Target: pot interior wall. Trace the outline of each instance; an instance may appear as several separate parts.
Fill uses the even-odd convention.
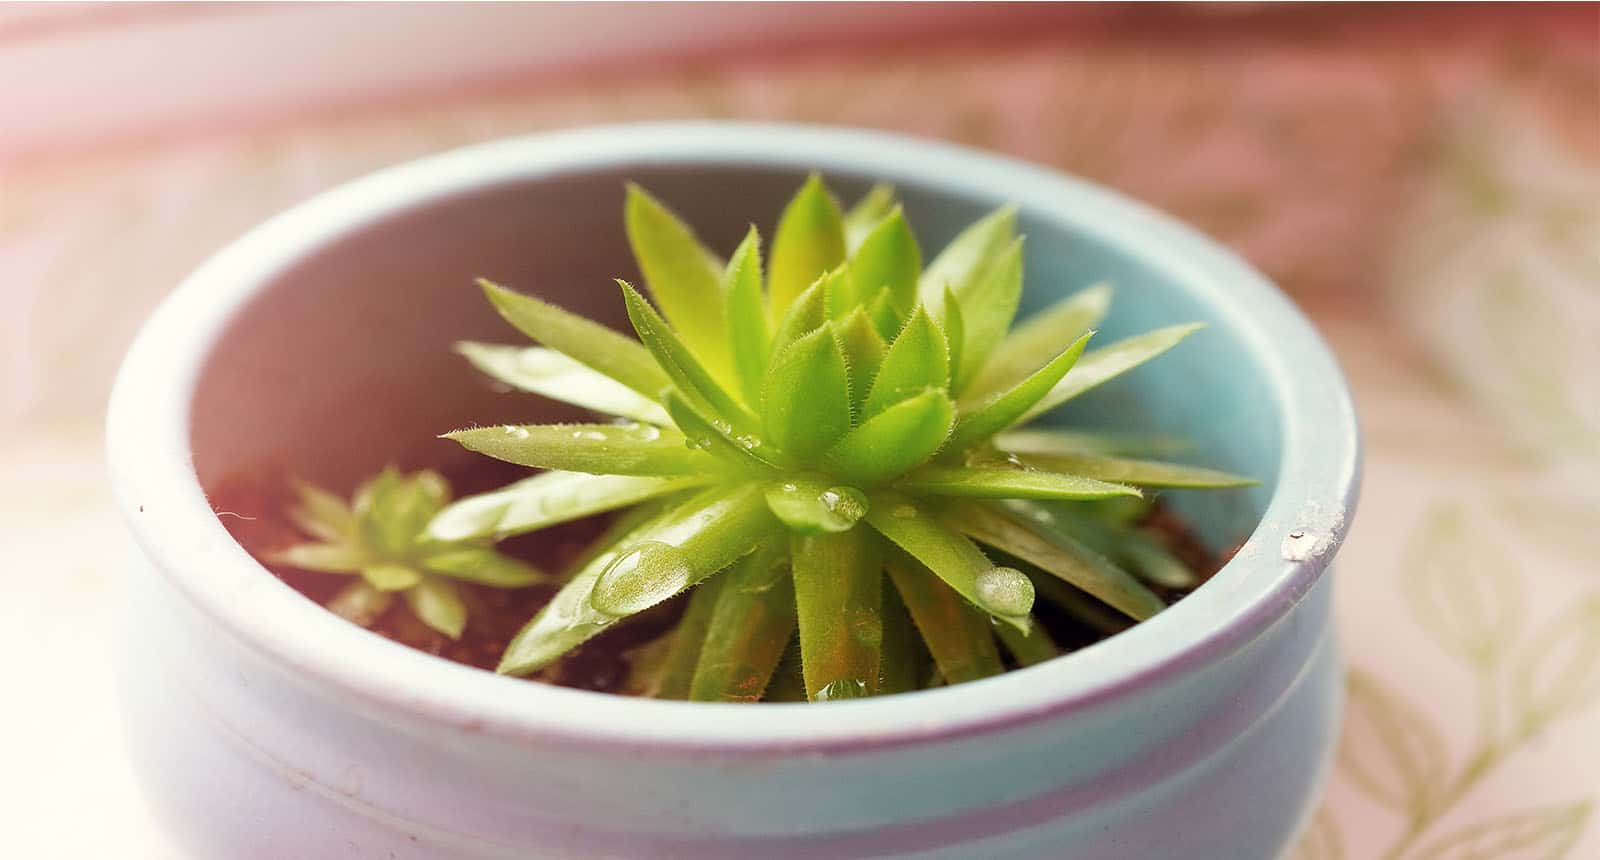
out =
[[[191,428],[195,468],[207,488],[238,472],[281,471],[342,488],[390,461],[411,469],[470,456],[436,434],[467,425],[573,419],[578,414],[531,395],[498,392],[450,349],[457,339],[525,342],[492,312],[473,283],[484,276],[619,327],[627,326],[614,276],[639,282],[622,227],[624,181],[638,181],[686,217],[717,252],[731,251],[753,217],[768,237],[777,214],[805,172],[766,166],[637,163],[604,170],[546,175],[432,200],[355,231],[330,237],[317,252],[287,270],[265,274],[269,286],[239,314],[207,360],[193,405]],[[1072,403],[1053,418],[1060,423],[1184,436],[1197,444],[1178,458],[1241,472],[1262,480],[1261,487],[1217,492],[1170,492],[1168,498],[1214,548],[1242,541],[1256,525],[1278,474],[1281,444],[1274,390],[1245,338],[1223,309],[1201,301],[1176,267],[1102,243],[1092,232],[1044,213],[1024,212],[1020,221],[1027,238],[1024,314],[1095,282],[1110,281],[1118,290],[1111,315],[1095,340],[1099,345],[1161,325],[1201,319],[1212,324],[1168,356]],[[928,258],[965,225],[1004,200],[962,197],[902,179],[896,182]],[[826,178],[847,202],[878,178],[833,173]]]

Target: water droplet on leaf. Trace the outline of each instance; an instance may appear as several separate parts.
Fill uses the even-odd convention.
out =
[[[660,430],[653,425],[635,422],[625,425],[624,430],[630,438],[640,441],[648,442],[657,440],[660,436]]]
[[[818,498],[825,509],[840,519],[854,523],[866,514],[868,505],[865,495],[855,488],[848,486],[833,486],[822,492]]]
[[[590,597],[590,603],[598,611],[617,617],[640,611],[673,596],[689,584],[694,570],[687,557],[679,548],[659,541],[646,541],[637,545],[613,561],[600,576]]]
[[[825,685],[816,692],[815,700],[819,702],[854,699],[867,697],[869,693],[866,682],[859,679],[845,679],[833,681]]]
[[[1009,567],[994,567],[978,573],[974,582],[974,589],[979,602],[983,608],[996,615],[1011,616],[1023,615],[1031,610],[1034,600],[1034,588],[1027,576],[1020,571]]]

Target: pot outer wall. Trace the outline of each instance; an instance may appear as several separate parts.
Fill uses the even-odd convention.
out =
[[[139,544],[124,675],[126,727],[148,794],[174,834],[199,857],[831,857],[1271,858],[1279,856],[1307,815],[1337,734],[1340,676],[1329,620],[1329,564],[1353,504],[1359,464],[1353,416],[1339,372],[1306,321],[1260,276],[1208,241],[1133,202],[1047,171],[939,144],[849,130],[680,123],[571,132],[479,146],[377,174],[291,210],[223,252],[174,293],[132,349],[113,398],[108,447],[120,501]],[[1159,617],[1070,657],[982,682],[876,700],[810,705],[721,706],[629,700],[494,677],[415,652],[344,624],[278,582],[230,540],[206,504],[202,489],[238,472],[269,467],[341,487],[392,460],[413,467],[463,455],[434,435],[457,426],[568,417],[549,403],[492,391],[449,351],[459,338],[518,342],[470,286],[481,274],[618,325],[624,318],[611,276],[635,277],[620,225],[623,180],[638,180],[677,209],[720,251],[736,244],[748,213],[771,217],[810,169],[821,169],[847,200],[881,177],[897,184],[918,234],[934,249],[995,204],[1017,202],[1027,240],[1025,313],[1103,279],[1119,288],[1100,343],[1160,325],[1199,319],[1212,324],[1171,356],[1075,402],[1061,421],[1181,434],[1199,441],[1194,460],[1260,477],[1261,487],[1169,498],[1214,548],[1250,540],[1215,579]]]

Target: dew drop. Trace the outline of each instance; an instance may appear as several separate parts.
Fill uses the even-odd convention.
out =
[[[628,437],[635,440],[647,442],[654,441],[660,438],[660,430],[655,426],[644,423],[629,423],[622,428]]]
[[[906,504],[901,504],[893,507],[890,511],[890,515],[895,518],[902,519],[915,519],[918,515],[918,509],[912,505]]]
[[[506,435],[519,439],[529,439],[530,433],[525,427],[517,426],[505,426],[503,429]]]
[[[864,698],[870,695],[865,681],[858,679],[843,679],[831,682],[825,685],[816,692],[815,700],[819,702]]]
[[[1322,542],[1319,536],[1303,529],[1298,529],[1288,533],[1283,540],[1280,549],[1282,558],[1287,561],[1304,561],[1322,553]]]
[[[1034,588],[1027,576],[1018,570],[1008,567],[993,567],[977,574],[974,583],[974,589],[979,602],[984,608],[996,615],[1013,616],[1025,614],[1031,610],[1034,600]]]
[[[819,500],[825,510],[839,519],[853,524],[866,514],[868,507],[865,495],[854,487],[840,485],[827,488],[819,496]]]
[[[623,616],[637,612],[663,601],[687,587],[693,575],[693,567],[684,553],[677,547],[658,541],[646,541],[637,545],[611,562],[600,576],[590,597],[590,603],[596,610],[614,616]]]

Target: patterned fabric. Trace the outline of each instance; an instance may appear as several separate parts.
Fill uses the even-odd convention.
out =
[[[0,545],[0,586],[16,616],[0,626],[0,645],[16,655],[59,640],[61,661],[22,676],[39,697],[76,696],[78,767],[60,767],[67,750],[21,751],[17,772],[41,773],[40,794],[102,804],[122,845],[159,845],[132,796],[102,692],[111,674],[82,632],[103,630],[115,603],[121,540],[99,485],[97,424],[114,366],[137,324],[166,290],[214,248],[285,205],[367,170],[460,144],[539,129],[623,119],[724,116],[856,124],[942,137],[1048,164],[1115,186],[1189,220],[1250,258],[1300,301],[1333,343],[1353,383],[1369,449],[1364,499],[1337,573],[1336,611],[1350,672],[1345,737],[1325,802],[1294,855],[1299,860],[1549,860],[1600,856],[1600,828],[1594,821],[1600,746],[1600,346],[1600,20],[1589,6],[1564,27],[1510,27],[1509,13],[1443,24],[1436,19],[1277,15],[1203,18],[1180,34],[1158,26],[1031,37],[1017,44],[925,47],[864,58],[712,63],[592,77],[432,103],[306,117],[253,134],[228,134],[0,169],[0,283],[9,307],[0,324],[0,462],[30,490],[1,503],[9,533]],[[60,722],[24,712],[22,736],[59,736]],[[116,772],[85,787],[87,767]]]

